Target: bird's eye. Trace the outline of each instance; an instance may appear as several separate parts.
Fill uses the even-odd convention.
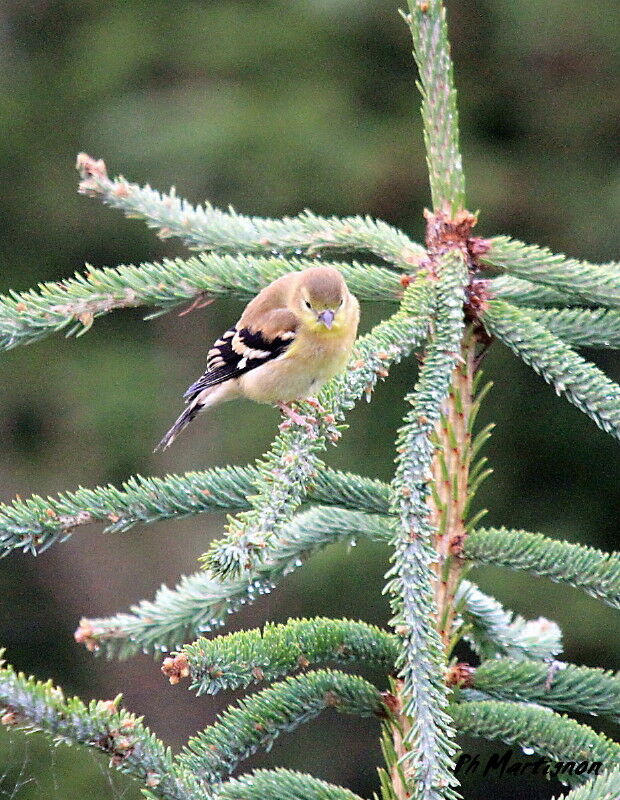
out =
[[[308,300],[304,300],[306,308],[310,309],[312,308],[311,304]]]

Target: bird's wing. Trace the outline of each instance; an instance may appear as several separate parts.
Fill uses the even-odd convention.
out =
[[[257,367],[283,355],[295,339],[298,320],[294,314],[285,308],[272,310],[263,316],[261,328],[242,325],[243,318],[216,341],[208,353],[206,372],[188,388],[184,395],[185,401],[190,402],[203,390],[239,376]]]

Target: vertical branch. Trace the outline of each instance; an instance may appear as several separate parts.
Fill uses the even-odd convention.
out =
[[[422,97],[422,113],[427,162],[434,210],[443,211],[453,216],[465,206],[465,184],[459,144],[458,114],[452,64],[448,39],[445,9],[441,0],[408,0],[409,13],[404,17],[410,28],[413,41],[413,53],[419,72],[419,87]]]
[[[397,467],[392,486],[392,509],[400,521],[393,538],[394,551],[387,589],[392,596],[393,623],[403,642],[401,654],[397,663],[398,677],[391,705],[393,713],[393,761],[387,763],[394,776],[388,797],[401,798],[403,791],[419,800],[438,800],[455,797],[452,757],[454,750],[452,726],[447,710],[447,690],[444,682],[445,654],[434,609],[438,559],[434,544],[433,517],[429,503],[432,477],[431,469],[434,450],[432,435],[441,415],[442,404],[448,395],[455,364],[459,360],[464,324],[464,292],[468,277],[466,256],[456,247],[440,249],[429,234],[430,256],[437,280],[437,307],[434,329],[414,392],[407,398],[412,406],[399,433]]]
[[[435,599],[436,603],[438,628],[445,651],[449,655],[453,633],[453,625],[455,614],[455,597],[463,564],[459,558],[466,533],[466,513],[468,501],[469,472],[472,458],[470,419],[472,410],[474,366],[476,338],[473,329],[469,325],[463,338],[460,359],[454,369],[448,397],[443,401],[441,418],[435,429],[434,441],[435,449],[432,465],[432,494],[430,501],[432,523],[435,530],[435,547],[438,557],[436,569]]]
[[[456,596],[462,573],[463,562],[459,558],[467,531],[466,517],[469,500],[469,479],[472,456],[472,437],[474,380],[477,337],[473,325],[468,325],[462,338],[461,352],[453,369],[448,394],[441,404],[441,414],[429,439],[434,449],[431,466],[430,493],[427,498],[429,526],[434,531],[433,544],[436,554],[435,560],[430,563],[435,607],[434,620],[444,654],[447,660],[457,637],[454,629]],[[412,720],[407,713],[408,696],[405,680],[400,679],[393,681],[389,702],[392,713],[384,739],[384,749],[389,769],[389,783],[383,779],[384,800],[408,800],[411,795],[410,781],[412,776],[404,766],[411,757]],[[391,736],[390,748],[386,747],[385,736]]]
[[[415,390],[409,398],[412,407],[399,434],[397,468],[392,487],[392,508],[401,521],[394,539],[393,566],[389,574],[395,629],[404,639],[391,701],[392,718],[383,745],[390,774],[383,773],[382,787],[385,800],[437,800],[456,797],[452,757],[454,750],[452,725],[447,710],[447,694],[444,675],[454,616],[454,597],[459,578],[459,566],[454,556],[464,536],[470,456],[470,418],[475,339],[470,329],[464,329],[464,300],[473,264],[470,232],[477,219],[465,210],[465,184],[459,145],[458,114],[443,0],[408,0],[409,12],[405,17],[412,35],[414,57],[418,66],[426,153],[434,213],[426,212],[428,257],[439,282],[435,326]]]

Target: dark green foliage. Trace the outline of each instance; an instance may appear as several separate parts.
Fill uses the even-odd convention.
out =
[[[594,309],[570,308],[528,309],[530,316],[563,341],[576,347],[616,348],[620,347],[620,311],[600,308]]]
[[[110,756],[112,765],[144,782],[150,781],[157,788],[152,795],[167,800],[199,800],[209,795],[191,772],[177,766],[169,749],[143,725],[140,719],[120,708],[120,696],[113,701],[91,701],[87,706],[77,697],[66,698],[61,690],[50,682],[43,683],[15,672],[11,666],[0,666],[0,705],[5,709],[4,724],[18,727],[26,731],[39,730],[51,736],[55,743],[80,744],[105,752]]]
[[[0,350],[34,342],[59,331],[66,331],[66,335],[80,335],[88,331],[96,318],[119,308],[153,306],[165,312],[197,298],[213,298],[224,295],[249,299],[273,280],[287,272],[304,269],[315,265],[314,261],[294,259],[290,261],[274,258],[238,257],[204,254],[187,259],[167,259],[163,262],[101,269],[90,267],[88,272],[60,282],[41,284],[38,289],[0,297]],[[332,264],[342,272],[353,290],[363,299],[397,301],[402,291],[397,274],[377,266],[352,264]]]
[[[10,505],[0,504],[0,541],[4,556],[14,549],[22,549],[33,553],[42,551],[57,541],[62,541],[78,527],[96,521],[106,521],[105,532],[127,531],[136,524],[177,518],[218,509],[236,510],[248,507],[248,498],[258,477],[257,469],[252,466],[242,467],[232,466],[157,478],[132,477],[119,488],[110,485],[90,489],[84,488],[45,498],[35,495],[25,500],[14,500]],[[387,512],[389,488],[386,484],[365,477],[324,468],[319,471],[308,488],[308,500],[371,512]]]
[[[585,785],[574,789],[564,796],[563,800],[616,800],[620,793],[620,770],[614,769],[595,778]]]
[[[404,712],[413,720],[408,742],[425,741],[425,746],[413,748],[406,754],[419,784],[424,787],[424,798],[454,797],[450,787],[456,784],[452,771],[453,735],[446,712],[447,692],[442,680],[442,664],[445,658],[435,619],[425,611],[433,606],[433,573],[431,565],[436,556],[432,541],[432,530],[427,502],[429,491],[427,475],[430,469],[433,452],[431,434],[440,417],[441,402],[447,395],[453,370],[459,352],[464,323],[462,310],[464,286],[467,278],[465,261],[459,253],[450,251],[438,259],[436,323],[414,391],[406,398],[411,406],[398,433],[397,444],[397,467],[392,486],[392,511],[399,516],[400,524],[393,538],[392,566],[387,575],[393,613],[392,624],[403,631],[403,646],[397,665],[399,676],[403,681],[408,702]]]
[[[413,43],[413,53],[419,72],[418,86],[422,99],[421,111],[424,125],[424,136],[433,207],[442,211],[446,205],[453,213],[463,209],[465,201],[465,181],[459,143],[458,110],[448,38],[445,9],[441,0],[430,0],[425,4],[408,0],[409,14],[406,18],[412,35]]]
[[[501,528],[475,530],[465,543],[465,556],[473,561],[527,571],[536,575],[548,577],[557,582],[564,582],[580,588],[615,608],[620,608],[620,558],[596,549],[553,539],[539,534]]]
[[[483,263],[499,267],[513,275],[572,295],[576,304],[583,301],[611,307],[620,307],[620,264],[616,262],[603,265],[596,265],[554,254],[546,248],[530,245],[505,237],[492,238],[490,250],[482,256]]]
[[[603,735],[595,733],[592,729],[565,716],[540,707],[493,701],[477,701],[450,706],[454,721],[459,731],[468,735],[499,741],[522,748],[554,761],[592,762],[601,761],[605,771],[620,766],[620,746]],[[566,781],[570,783],[581,783],[593,776],[585,774],[579,775],[566,773]]]
[[[543,307],[582,306],[595,305],[575,296],[545,285],[531,282],[509,275],[503,275],[490,279],[488,284],[492,297],[504,300],[519,306],[535,307]]]
[[[472,678],[472,686],[498,699],[541,704],[562,711],[612,717],[616,721],[620,721],[620,680],[617,675],[607,671],[586,667],[580,667],[562,662],[543,663],[532,661],[515,661],[511,659],[489,659],[476,668]]]
[[[85,621],[86,640],[99,647],[109,656],[117,654],[122,657],[136,653],[143,649],[153,652],[180,648],[184,640],[223,626],[228,615],[273,589],[278,581],[301,565],[310,554],[336,541],[363,535],[382,540],[387,539],[386,518],[338,509],[316,508],[299,514],[287,525],[280,530],[277,542],[269,556],[259,561],[254,570],[246,572],[238,578],[223,580],[206,571],[183,577],[175,590],[162,585],[154,601],[143,601],[131,609],[131,614],[121,614],[105,619],[93,619]]]
[[[507,656],[515,660],[526,659],[549,660],[562,651],[561,632],[557,624],[542,617],[536,620],[526,620],[503,607],[498,601],[482,592],[468,581],[462,580],[457,594],[456,603],[461,612],[465,624],[463,635],[478,655],[483,659]]]
[[[336,786],[317,779],[309,775],[295,772],[281,768],[273,770],[260,770],[243,775],[239,778],[227,781],[218,788],[218,797],[222,800],[264,800],[268,798],[272,800],[360,800],[357,795],[342,787]]]
[[[183,767],[202,779],[212,782],[231,773],[240,762],[260,749],[270,749],[275,739],[282,733],[290,731],[327,709],[332,708],[343,713],[368,716],[385,714],[379,691],[361,677],[330,670],[320,670],[282,681],[241,701],[222,714],[216,723],[192,738],[179,757],[179,762]]]
[[[182,652],[187,657],[192,685],[200,693],[214,694],[225,689],[246,688],[249,684],[270,681],[317,664],[336,663],[351,664],[368,662],[391,671],[395,663],[398,651],[398,638],[378,628],[361,622],[317,618],[308,620],[290,620],[285,624],[267,624],[262,631],[254,629],[209,639],[201,638],[183,648]]]
[[[548,382],[553,385],[559,395],[563,395],[578,408],[589,416],[605,431],[620,439],[620,387],[607,378],[598,368],[581,357],[566,344],[547,330],[524,310],[496,300],[490,303],[484,313],[483,319],[488,331],[509,347]],[[617,283],[620,288],[620,275]]]
[[[238,254],[268,255],[274,252],[291,256],[303,251],[313,255],[325,250],[366,250],[394,264],[411,256],[424,257],[424,249],[410,240],[403,232],[384,222],[369,217],[325,218],[306,211],[297,216],[274,220],[237,214],[230,206],[227,212],[216,208],[207,202],[202,206],[193,206],[187,201],[177,196],[173,189],[167,196],[147,186],[141,187],[120,177],[114,180],[109,179],[106,170],[83,153],[79,155],[77,165],[83,180],[80,186],[80,193],[99,198],[105,204],[122,211],[131,218],[144,220],[149,227],[156,229],[161,238],[179,237],[192,249],[234,254],[231,264],[232,269],[238,269]],[[243,282],[243,291],[248,289]]]

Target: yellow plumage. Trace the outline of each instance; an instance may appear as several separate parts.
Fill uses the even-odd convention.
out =
[[[322,266],[286,274],[265,287],[246,307],[238,322],[217,340],[209,352],[206,371],[186,392],[187,407],[157,447],[163,449],[169,446],[177,435],[200,411],[231,399],[245,397],[258,402],[276,405],[295,422],[304,424],[304,419],[289,406],[291,402],[313,397],[328,380],[344,368],[351,353],[356,336],[359,318],[359,305],[338,271],[330,267]]]

